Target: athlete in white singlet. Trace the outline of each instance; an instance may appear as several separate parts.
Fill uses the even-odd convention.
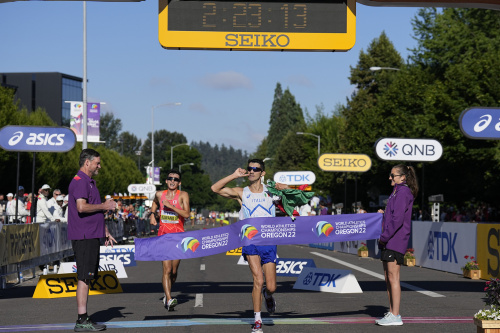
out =
[[[265,175],[265,166],[263,161],[259,159],[253,159],[248,162],[247,170],[239,168],[232,174],[218,181],[211,187],[214,192],[224,197],[236,200],[241,204],[240,218],[271,217],[275,217],[275,206],[271,196],[267,191],[266,186],[261,183],[261,177]],[[276,309],[276,303],[273,296],[272,296],[276,289],[276,246],[259,246],[252,245],[243,247],[242,254],[248,262],[253,278],[253,284],[252,297],[255,320],[255,323],[252,329],[252,333],[262,333],[261,305],[262,301],[262,296],[264,296],[267,311],[272,315]],[[244,188],[238,187],[231,188],[225,187],[228,183],[240,177],[248,177],[250,185]],[[288,188],[285,184],[276,184],[276,188],[280,190]],[[265,278],[265,288],[264,285],[264,276]]]

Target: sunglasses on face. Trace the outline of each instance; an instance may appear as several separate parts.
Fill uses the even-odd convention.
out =
[[[167,180],[177,182],[181,181],[180,180],[180,179],[175,177],[167,177]]]
[[[399,176],[399,177],[405,174],[401,174],[397,175],[391,173],[390,176],[390,178],[394,179],[394,178]]]
[[[254,167],[249,166],[247,167],[247,171],[251,172],[249,171],[259,172],[263,171],[262,169],[258,167]]]

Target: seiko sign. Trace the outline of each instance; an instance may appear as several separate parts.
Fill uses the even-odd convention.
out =
[[[152,193],[156,192],[156,188],[155,185],[151,184],[130,184],[128,187],[128,192],[131,194],[148,193]]]
[[[493,139],[500,140],[500,108],[469,108],[462,112],[459,119],[460,128],[464,135],[472,139]]]
[[[324,154],[319,157],[318,162],[319,167],[324,171],[349,172],[366,172],[371,168],[372,162],[369,156],[362,154]]]
[[[277,172],[274,176],[274,180],[275,182],[289,185],[293,185],[312,184],[315,182],[316,178],[315,174],[310,171],[293,171],[289,172]]]
[[[72,150],[76,143],[76,138],[75,134],[71,129],[64,127],[45,127],[23,126],[5,126],[0,131],[0,146],[7,151],[28,152],[66,152]]]
[[[436,161],[442,156],[443,150],[442,146],[438,141],[431,139],[413,139],[391,138],[381,138],[375,145],[375,150],[378,157],[383,160],[398,161],[419,161],[423,162]]]

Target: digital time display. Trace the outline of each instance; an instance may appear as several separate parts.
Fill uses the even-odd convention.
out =
[[[272,0],[268,1],[208,0],[159,0],[159,10],[158,15],[159,25],[158,34],[160,44],[166,49],[197,49],[283,51],[347,51],[355,45],[356,19],[356,0]]]
[[[345,33],[347,28],[347,4],[343,1],[326,1],[319,0],[312,2],[308,1],[266,2],[231,1],[209,1],[169,0],[168,5],[168,31],[222,31],[245,32],[273,32],[296,33]]]

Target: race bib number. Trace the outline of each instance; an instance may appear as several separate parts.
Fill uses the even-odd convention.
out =
[[[165,211],[161,213],[161,223],[164,223],[175,224],[179,223],[179,219],[178,215],[175,212]]]

